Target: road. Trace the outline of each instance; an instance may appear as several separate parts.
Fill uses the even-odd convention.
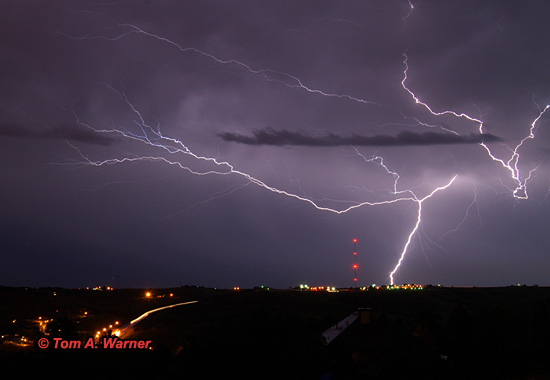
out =
[[[137,318],[133,320],[128,324],[127,324],[119,329],[119,333],[118,336],[121,337],[125,331],[129,328],[134,326],[145,318],[149,316],[151,314],[162,310],[171,308],[179,306],[187,305],[199,302],[197,301],[189,301],[187,302],[179,303],[166,306],[150,310],[146,312]]]

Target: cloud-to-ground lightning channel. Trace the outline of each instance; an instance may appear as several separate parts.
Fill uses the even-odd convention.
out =
[[[144,161],[163,162],[171,165],[175,165],[195,175],[206,175],[210,174],[221,175],[235,174],[244,177],[247,181],[272,192],[290,197],[308,203],[319,210],[340,214],[365,206],[385,205],[404,201],[415,202],[418,206],[418,216],[413,229],[410,233],[400,256],[397,264],[390,274],[390,281],[393,285],[393,276],[401,265],[413,236],[417,231],[421,221],[421,206],[423,201],[429,198],[438,191],[446,188],[452,184],[456,176],[445,186],[437,188],[425,198],[419,198],[410,190],[398,190],[397,185],[399,178],[398,174],[389,170],[384,163],[383,158],[378,156],[368,159],[356,151],[365,161],[378,164],[385,169],[387,173],[395,179],[392,194],[395,198],[383,201],[371,202],[367,201],[359,202],[345,208],[339,209],[322,206],[310,198],[273,187],[245,172],[235,169],[233,165],[226,161],[219,161],[215,158],[211,157],[200,156],[194,153],[181,141],[163,135],[159,128],[154,128],[147,124],[141,114],[130,101],[125,93],[120,92],[109,86],[111,90],[117,93],[120,97],[132,111],[136,117],[135,123],[140,127],[141,134],[132,133],[126,130],[114,129],[97,129],[83,122],[76,117],[78,124],[102,133],[114,133],[130,139],[137,140],[143,143],[163,150],[171,154],[183,154],[198,160],[206,161],[214,164],[217,170],[199,171],[193,169],[176,160],[171,160],[161,156],[149,156],[129,157],[96,161],[91,160],[75,147],[83,159],[82,163],[95,166],[109,165],[137,161]],[[270,69],[253,69],[248,65],[235,59],[223,60],[196,48],[185,48],[173,41],[149,32],[131,24],[119,24],[113,29],[124,28],[130,29],[111,37],[96,33],[80,37],[65,36],[72,39],[81,40],[93,39],[118,40],[131,34],[141,34],[169,44],[177,48],[182,52],[190,51],[207,57],[221,64],[234,64],[251,74],[258,75],[266,80],[281,82],[292,88],[297,88],[328,97],[338,97],[362,103],[380,105],[377,103],[347,95],[329,93],[305,86],[300,79],[290,74]],[[275,79],[275,74],[288,80]]]
[[[366,162],[373,162],[379,165],[389,174],[394,177],[393,189],[392,194],[409,194],[412,196],[412,200],[417,204],[417,216],[415,224],[412,230],[409,234],[398,261],[394,268],[389,275],[391,285],[394,285],[394,276],[401,265],[403,261],[414,236],[416,234],[421,223],[422,213],[422,203],[427,199],[431,198],[434,194],[451,186],[457,177],[456,174],[445,186],[438,187],[425,197],[420,199],[410,190],[398,190],[398,182],[400,178],[399,174],[390,170],[384,163],[383,157],[376,156],[369,159],[367,158],[354,148],[359,156],[360,155]]]
[[[397,264],[389,275],[391,284],[394,285],[394,279],[393,277],[398,270],[407,252],[408,248],[411,243],[413,237],[417,232],[421,222],[422,214],[422,204],[425,200],[430,198],[439,191],[447,189],[455,180],[458,177],[455,175],[446,185],[439,187],[435,189],[429,194],[423,198],[419,199],[415,197],[415,201],[418,207],[417,218],[415,225],[408,237],[405,245],[402,251]]]
[[[98,161],[93,161],[86,156],[76,147],[72,145],[83,159],[75,164],[84,165],[100,166],[118,164],[128,162],[143,161],[162,162],[179,167],[194,175],[227,175],[231,174],[243,177],[249,182],[272,192],[293,198],[310,204],[318,210],[341,214],[366,206],[386,205],[404,201],[415,202],[418,206],[418,216],[413,229],[409,235],[407,241],[396,266],[390,274],[390,281],[393,285],[393,277],[403,261],[409,245],[421,222],[421,207],[423,202],[437,192],[450,186],[456,178],[456,174],[446,185],[436,188],[427,196],[420,198],[411,190],[398,190],[399,175],[391,170],[386,166],[382,157],[378,156],[367,158],[354,148],[357,154],[368,163],[373,163],[383,168],[394,180],[391,194],[396,197],[388,200],[373,202],[368,201],[356,202],[352,205],[341,209],[323,206],[310,198],[283,190],[269,185],[247,173],[236,169],[233,165],[226,161],[221,161],[213,157],[200,156],[194,153],[180,140],[164,136],[158,128],[154,128],[147,123],[125,94],[120,92],[109,86],[127,105],[136,117],[135,122],[139,127],[141,135],[124,130],[114,128],[110,129],[97,129],[83,122],[75,115],[76,121],[80,126],[88,128],[100,133],[113,133],[165,151],[172,155],[179,154],[189,156],[196,160],[211,162],[217,170],[198,171],[184,165],[179,161],[160,156],[146,156],[115,158]]]
[[[125,129],[114,128],[106,129],[96,128],[75,117],[79,125],[101,133],[110,133],[134,140],[168,153],[166,157],[161,155],[114,158],[98,161],[89,158],[73,145],[81,157],[77,164],[97,166],[120,164],[125,162],[144,161],[161,162],[179,167],[195,175],[235,175],[244,178],[248,184],[254,184],[271,192],[305,202],[318,210],[338,214],[342,214],[367,206],[379,206],[402,202],[413,202],[417,207],[415,223],[407,237],[396,264],[389,274],[390,283],[394,284],[394,277],[401,266],[410,246],[422,223],[422,208],[424,201],[447,189],[455,182],[457,175],[453,173],[449,175],[450,180],[443,185],[435,188],[427,195],[420,197],[410,189],[398,190],[399,174],[389,169],[381,156],[366,157],[354,148],[356,153],[367,163],[375,164],[383,168],[387,174],[393,178],[393,188],[390,192],[390,199],[372,202],[368,201],[355,202],[350,206],[340,208],[328,207],[311,198],[274,187],[251,175],[238,169],[232,164],[214,157],[202,156],[193,152],[183,141],[170,137],[164,136],[158,127],[151,127],[125,94],[109,86],[122,100],[132,112],[140,133],[135,133]],[[193,47],[185,47],[176,42],[128,23],[116,23],[112,28],[108,28],[83,36],[72,36],[65,33],[60,33],[72,40],[86,40],[99,39],[111,41],[118,41],[130,35],[141,35],[169,45],[177,49],[182,53],[187,52],[198,54],[222,65],[231,65],[251,75],[259,77],[267,81],[281,83],[288,87],[327,97],[345,99],[363,104],[381,106],[379,103],[346,94],[339,94],[325,91],[305,85],[303,81],[294,75],[269,68],[257,69],[248,64],[236,59],[222,59],[212,54]],[[537,167],[532,168],[525,174],[519,170],[520,150],[529,139],[534,139],[537,126],[549,108],[550,104],[539,108],[538,116],[532,121],[529,134],[514,147],[509,149],[512,156],[508,159],[498,158],[483,139],[480,144],[492,160],[497,162],[508,171],[515,184],[515,189],[510,189],[515,199],[527,199],[527,184]],[[480,135],[484,137],[484,124],[482,120],[463,113],[456,112],[451,110],[435,111],[427,103],[420,100],[407,85],[409,70],[409,56],[407,50],[403,54],[404,71],[401,86],[417,104],[421,105],[432,115],[436,117],[450,115],[476,124]],[[184,164],[176,158],[179,154],[195,160],[212,164],[213,170],[198,170]],[[440,128],[454,135],[460,135],[457,131],[440,126],[429,125],[413,117],[417,125]],[[410,10],[403,20],[411,16],[415,7],[411,1],[407,0]],[[236,187],[211,198],[215,199],[242,187]]]

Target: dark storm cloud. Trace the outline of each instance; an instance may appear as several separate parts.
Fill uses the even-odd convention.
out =
[[[116,141],[116,140],[97,133],[91,130],[87,130],[74,125],[62,125],[41,130],[31,129],[22,125],[8,124],[0,125],[0,136],[22,138],[48,139],[69,140],[91,144],[104,145],[109,145]]]
[[[268,2],[245,0],[161,1],[0,1],[0,161],[3,183],[0,194],[4,225],[0,224],[0,251],[6,259],[0,267],[0,285],[75,286],[106,284],[118,273],[123,286],[155,286],[193,284],[222,287],[268,285],[285,288],[305,281],[349,287],[349,243],[356,236],[361,243],[359,283],[385,283],[414,226],[417,208],[411,200],[335,214],[298,199],[309,198],[319,206],[341,210],[355,204],[391,200],[410,190],[421,198],[461,173],[448,191],[440,191],[422,205],[422,221],[400,269],[398,281],[469,285],[505,285],[519,282],[548,284],[550,241],[545,229],[550,222],[548,187],[548,113],[537,123],[536,138],[525,142],[512,162],[519,169],[515,179],[505,165],[512,156],[512,150],[526,135],[550,93],[550,50],[546,48],[548,1],[454,0],[352,0],[347,2],[299,0]],[[155,137],[157,131],[189,154],[172,154],[139,138],[95,132],[82,124],[102,130],[118,128],[128,135]],[[529,200],[516,201],[509,190],[529,175]],[[133,160],[119,165],[92,166],[90,162],[116,163],[124,158],[163,157],[182,165],[164,165],[166,161]],[[452,111],[483,120],[484,136],[475,121],[448,113]],[[498,162],[476,143],[502,141],[490,146]],[[124,25],[134,25],[145,33],[130,33]],[[404,85],[435,113],[415,101]],[[282,145],[312,148],[281,151]],[[356,153],[337,146],[357,146]],[[515,203],[509,208],[504,193]],[[237,174],[253,175],[257,182]]]
[[[483,142],[493,142],[502,140],[498,137],[491,134],[478,134],[460,135],[431,132],[416,133],[414,132],[404,131],[394,136],[384,135],[366,136],[355,134],[348,136],[342,136],[332,133],[320,137],[307,135],[303,133],[286,130],[281,130],[266,129],[253,131],[253,136],[248,136],[237,133],[229,132],[222,132],[217,135],[226,141],[235,142],[250,145],[270,145],[281,146],[286,145],[319,147],[342,146],[404,146],[417,145],[421,146],[432,145],[467,144],[477,144]]]

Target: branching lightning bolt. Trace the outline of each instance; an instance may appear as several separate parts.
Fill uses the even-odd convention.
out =
[[[408,190],[400,191],[397,189],[398,183],[400,177],[397,173],[392,171],[385,165],[382,157],[376,156],[368,159],[356,150],[357,154],[361,156],[366,162],[374,162],[381,166],[386,172],[394,177],[393,194],[401,194],[406,193],[412,195],[412,201],[416,203],[418,208],[417,211],[417,216],[415,224],[407,239],[399,258],[398,262],[392,271],[389,275],[391,285],[394,285],[394,274],[397,272],[403,261],[414,236],[417,232],[421,223],[422,211],[422,203],[427,199],[431,198],[434,194],[451,186],[457,177],[456,174],[445,186],[438,187],[425,197],[419,199],[412,190]]]
[[[243,177],[248,183],[237,186],[215,195],[205,202],[231,193],[249,184],[254,184],[271,192],[304,202],[318,210],[338,214],[342,214],[367,206],[375,206],[391,204],[399,202],[413,202],[417,208],[415,223],[406,240],[397,263],[389,275],[390,283],[394,285],[394,277],[401,266],[408,250],[421,225],[422,219],[422,208],[424,201],[449,188],[457,178],[456,174],[445,184],[434,189],[427,195],[419,197],[411,189],[403,190],[398,189],[399,174],[389,169],[380,155],[368,158],[355,149],[356,154],[366,162],[376,164],[385,170],[387,174],[393,178],[393,187],[390,192],[392,199],[374,202],[355,202],[350,206],[339,208],[327,207],[308,197],[274,187],[247,173],[237,169],[231,163],[212,157],[202,156],[195,153],[180,140],[162,135],[159,127],[151,127],[125,94],[109,86],[122,100],[132,112],[135,117],[134,123],[141,133],[135,133],[125,129],[98,129],[82,121],[75,115],[77,123],[83,127],[89,128],[99,133],[111,133],[139,142],[167,153],[167,157],[182,156],[213,165],[211,170],[196,170],[176,159],[168,158],[162,155],[115,158],[99,161],[90,160],[77,146],[71,145],[83,159],[73,164],[82,165],[101,166],[140,161],[159,162],[177,166],[195,175],[233,175]],[[191,52],[202,56],[222,65],[232,65],[251,75],[257,76],[269,82],[278,82],[290,88],[294,88],[314,94],[332,98],[340,98],[364,104],[382,106],[376,102],[349,95],[329,92],[308,86],[295,75],[268,68],[256,69],[250,65],[235,59],[222,59],[208,52],[192,47],[185,47],[178,43],[129,23],[114,23],[113,27],[104,29],[84,36],[72,36],[65,33],[59,33],[72,40],[84,40],[101,39],[111,41],[118,41],[128,36],[138,34],[172,46],[182,53]],[[508,160],[497,157],[485,142],[480,143],[492,160],[501,164],[509,173],[516,186],[512,191],[514,197],[518,199],[527,199],[527,184],[538,167],[532,168],[526,176],[519,170],[520,148],[530,139],[534,139],[537,125],[550,107],[548,103],[545,107],[539,108],[539,114],[533,121],[528,135],[519,142],[514,148],[510,148],[511,156]],[[484,134],[483,121],[470,115],[449,110],[439,112],[434,110],[426,103],[420,100],[406,84],[409,70],[407,50],[403,54],[403,78],[401,82],[402,88],[411,96],[415,103],[422,106],[433,116],[449,115],[475,123],[478,127],[479,133]],[[412,117],[416,124],[432,128],[437,127],[454,134],[460,133],[439,125],[430,125]],[[410,9],[403,22],[413,13],[414,6],[411,1],[407,0]],[[465,219],[469,210],[476,201],[475,197],[466,214]]]
[[[513,148],[508,147],[511,153],[511,157],[507,160],[499,158],[494,154],[486,143],[482,141],[480,144],[486,151],[492,160],[501,164],[510,174],[511,179],[516,183],[515,189],[511,189],[514,198],[519,199],[528,199],[527,188],[527,184],[538,167],[535,167],[529,170],[527,175],[522,175],[518,166],[520,157],[519,151],[526,141],[535,138],[535,131],[540,120],[550,107],[550,103],[544,106],[543,108],[539,107],[539,114],[532,122],[529,130],[529,134],[525,137]],[[405,67],[403,74],[402,86],[411,96],[416,103],[422,106],[435,116],[451,115],[457,118],[463,118],[475,123],[478,125],[479,134],[484,134],[484,125],[483,121],[464,113],[458,113],[451,110],[447,110],[439,112],[435,111],[426,103],[422,101],[407,87],[406,82],[408,78],[407,74],[409,69],[407,52],[402,53],[404,58],[403,63]]]
[[[227,65],[235,65],[246,72],[252,75],[257,75],[270,82],[278,82],[283,84],[288,87],[301,89],[306,91],[328,97],[342,98],[361,103],[382,106],[382,104],[372,101],[345,94],[340,94],[327,92],[306,86],[299,78],[291,74],[268,68],[262,69],[254,69],[249,65],[238,60],[234,59],[221,59],[212,54],[193,47],[183,47],[180,44],[169,39],[144,30],[132,24],[127,23],[121,24],[117,23],[114,27],[102,29],[104,31],[122,29],[127,30],[112,37],[106,36],[97,32],[78,37],[67,35],[69,34],[58,32],[62,35],[72,40],[80,40],[103,39],[111,41],[115,41],[133,34],[140,34],[168,44],[178,49],[181,53],[188,52],[193,52],[208,58],[220,64]]]
[[[425,200],[430,198],[439,191],[447,189],[455,180],[458,177],[455,175],[446,185],[439,187],[435,189],[428,195],[423,198],[419,199],[415,197],[414,201],[417,203],[418,208],[417,215],[417,219],[415,225],[413,229],[409,235],[400,256],[397,264],[389,275],[391,284],[394,285],[394,279],[393,277],[399,268],[407,252],[409,246],[420,225],[421,221],[422,213],[422,204]]]
[[[343,209],[336,209],[319,205],[309,198],[285,191],[268,185],[262,181],[242,171],[235,169],[233,165],[226,161],[220,161],[216,158],[197,155],[193,152],[179,140],[162,135],[159,129],[155,129],[146,123],[141,114],[132,104],[128,99],[126,95],[110,87],[114,91],[119,95],[137,117],[135,121],[142,131],[141,135],[136,134],[128,131],[116,129],[97,129],[83,122],[75,115],[77,123],[82,126],[93,130],[100,133],[112,133],[120,135],[126,138],[136,140],[147,145],[161,149],[171,154],[180,154],[192,157],[194,159],[208,162],[213,164],[218,170],[199,171],[194,170],[178,161],[168,159],[162,156],[142,156],[134,157],[116,158],[99,161],[93,161],[83,154],[78,148],[71,145],[79,154],[85,160],[78,163],[87,165],[100,166],[140,161],[163,162],[168,164],[177,166],[195,175],[237,175],[243,177],[251,183],[264,188],[272,192],[290,197],[308,203],[319,210],[342,214],[364,206],[372,206],[395,203],[397,202],[414,200],[413,196],[398,198],[386,201],[372,202],[365,201],[356,203]]]
[[[126,95],[109,86],[127,105],[136,116],[135,121],[142,133],[138,134],[118,129],[97,129],[83,122],[75,115],[76,121],[80,126],[88,128],[100,133],[114,133],[129,139],[135,140],[147,145],[161,149],[172,155],[179,154],[192,157],[193,159],[210,162],[217,168],[216,170],[200,171],[194,170],[178,161],[169,159],[163,156],[146,156],[115,158],[99,161],[92,161],[76,147],[71,145],[79,154],[83,160],[78,163],[82,165],[101,166],[140,161],[163,162],[171,165],[175,165],[195,175],[237,175],[245,178],[250,184],[254,184],[272,192],[299,200],[307,203],[319,210],[340,214],[366,206],[372,206],[385,205],[404,201],[415,202],[418,206],[418,216],[414,227],[409,236],[395,268],[390,274],[390,281],[393,285],[393,277],[403,260],[413,237],[417,231],[421,221],[421,208],[424,201],[430,198],[436,193],[449,187],[457,177],[456,175],[444,186],[438,187],[425,197],[420,198],[411,190],[398,190],[399,175],[391,170],[386,166],[382,157],[378,156],[368,158],[355,149],[356,153],[368,163],[375,163],[384,169],[394,180],[391,194],[398,197],[389,200],[374,202],[358,202],[345,208],[339,209],[322,206],[310,198],[273,187],[247,173],[236,169],[228,161],[220,161],[216,158],[201,156],[194,153],[182,142],[176,139],[164,136],[158,128],[154,128],[146,123],[140,112],[135,108]],[[212,200],[222,195],[216,195]]]
[[[477,197],[478,195],[477,190],[474,186],[474,197],[473,199],[467,208],[464,216],[462,219],[455,228],[452,229],[443,234],[438,240],[439,241],[440,241],[446,236],[452,233],[457,231],[463,226],[470,214],[470,210],[474,207],[476,207],[477,215],[479,221],[479,225],[478,229],[482,226],[481,217],[479,207],[479,205],[477,201]]]

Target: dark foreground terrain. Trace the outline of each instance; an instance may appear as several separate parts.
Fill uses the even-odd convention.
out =
[[[145,290],[127,289],[107,291],[15,288],[0,287],[0,330],[3,342],[0,351],[0,370],[3,378],[15,369],[22,378],[57,376],[78,379],[96,378],[267,379],[457,379],[489,378],[494,379],[550,379],[550,287],[452,288],[429,287],[422,290],[391,290],[341,291],[336,293],[269,290],[261,289],[236,291],[187,287],[153,290],[151,297],[145,297]],[[120,335],[126,340],[149,340],[153,349],[82,348],[89,337],[96,342],[109,335],[109,324],[125,325],[146,311],[166,305],[195,300],[199,302],[154,313]],[[323,341],[321,333],[362,307],[371,307],[370,323],[354,322],[327,346]],[[68,342],[83,342],[81,347],[53,348],[54,336]],[[47,349],[38,348],[38,340],[45,337],[52,343]],[[39,321],[49,321],[41,327]]]

